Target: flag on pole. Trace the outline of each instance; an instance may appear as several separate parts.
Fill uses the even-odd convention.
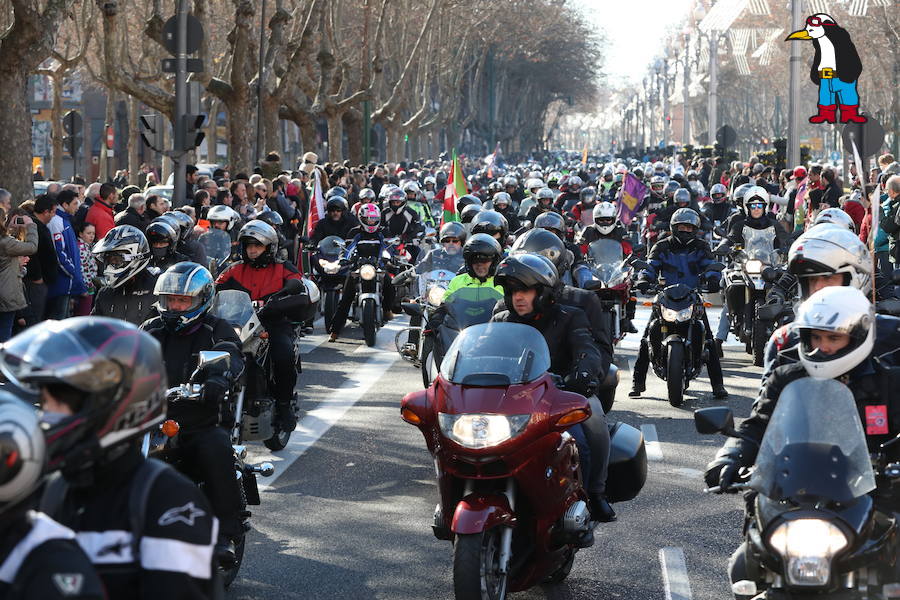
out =
[[[452,221],[459,221],[459,217],[456,211],[457,200],[468,192],[464,178],[455,149],[452,152],[452,158],[451,171],[449,176],[447,185],[444,192],[443,213],[441,224]]]
[[[488,167],[487,175],[491,180],[494,176],[494,166],[498,167],[502,166],[500,159],[501,158],[500,143],[498,142],[492,154],[488,155],[484,160]]]
[[[584,166],[588,165],[587,164],[588,150],[587,144],[585,144],[583,149],[582,156],[581,164]]]
[[[642,202],[648,191],[647,187],[634,175],[627,172],[618,199],[618,217],[624,225],[628,226],[631,222],[641,207]]]
[[[325,203],[321,180],[320,170],[317,168],[313,170],[314,180],[313,192],[310,198],[310,204],[307,222],[307,236],[311,237],[317,222],[325,217]]]

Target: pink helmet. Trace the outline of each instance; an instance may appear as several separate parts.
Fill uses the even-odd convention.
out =
[[[367,233],[374,233],[380,228],[381,212],[377,205],[370,203],[362,205],[359,209],[358,216],[361,226]]]

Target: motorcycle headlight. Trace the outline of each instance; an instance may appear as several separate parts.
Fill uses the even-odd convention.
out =
[[[660,307],[663,320],[670,322],[684,322],[691,318],[693,311],[693,305],[691,305],[681,310],[676,310],[665,307]]]
[[[762,261],[753,259],[754,260],[748,260],[744,262],[744,267],[745,271],[749,274],[758,274],[762,273],[763,265]]]
[[[340,261],[329,261],[325,259],[319,258],[319,264],[322,268],[326,274],[336,274],[340,269]]]
[[[531,414],[509,416],[488,414],[453,414],[439,413],[439,422],[443,435],[466,448],[479,449],[495,446],[512,438],[521,433],[531,418]]]
[[[368,281],[374,279],[376,276],[376,269],[373,265],[369,264],[363,264],[359,269],[359,276],[364,280]]]
[[[798,519],[785,522],[774,529],[768,539],[769,546],[780,555],[785,562],[788,582],[793,585],[804,586],[824,586],[829,582],[832,558],[849,545],[849,541],[844,533],[831,522],[819,519]]]
[[[435,306],[440,305],[446,293],[446,289],[441,286],[435,285],[430,288],[428,292],[427,297],[429,303]]]

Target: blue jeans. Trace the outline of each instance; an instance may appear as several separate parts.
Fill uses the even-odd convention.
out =
[[[3,343],[9,340],[12,336],[12,330],[16,311],[11,311],[7,312],[0,312],[0,343]]]
[[[860,103],[857,91],[857,81],[846,83],[836,77],[831,79],[820,79],[819,86],[819,105],[830,106],[837,104],[848,106],[856,106]]]
[[[726,303],[723,303],[722,309],[720,313],[719,321],[717,331],[715,338],[724,341],[728,340],[729,328],[729,311]]]

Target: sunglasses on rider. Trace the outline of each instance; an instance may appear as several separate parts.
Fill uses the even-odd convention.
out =
[[[748,209],[752,210],[755,209],[764,209],[766,205],[762,202],[752,202],[747,204]]]
[[[725,198],[726,194],[722,193],[716,193],[711,196],[713,200],[717,200]]]
[[[458,244],[462,241],[458,238],[451,238],[447,237],[449,238],[444,238],[440,241],[443,243],[451,243]]]

